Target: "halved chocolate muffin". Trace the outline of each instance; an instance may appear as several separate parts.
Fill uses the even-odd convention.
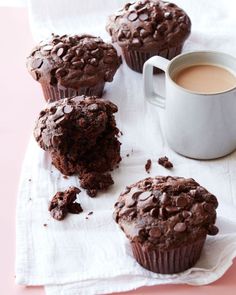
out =
[[[133,254],[139,264],[147,269],[157,273],[170,274],[181,272],[193,266],[199,258],[207,235],[216,235],[219,229],[214,225],[216,220],[216,209],[218,205],[216,197],[210,193],[193,179],[186,179],[182,177],[160,176],[159,177],[147,178],[127,187],[125,191],[121,194],[115,206],[114,218],[129,239],[131,243]]]
[[[77,97],[64,99],[48,104],[47,108],[40,113],[34,132],[34,136],[40,147],[51,154],[53,165],[65,175],[69,175],[78,174],[81,181],[81,186],[87,189],[90,196],[95,196],[98,190],[103,190],[110,186],[113,182],[111,175],[106,173],[115,167],[121,161],[120,152],[120,143],[117,138],[119,130],[116,126],[114,114],[118,110],[116,105],[109,101],[94,96],[90,97],[81,96]]]

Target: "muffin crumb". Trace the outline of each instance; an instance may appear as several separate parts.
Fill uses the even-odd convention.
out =
[[[147,173],[150,173],[150,171],[152,163],[151,159],[148,159],[145,165],[145,169]]]
[[[164,156],[165,157],[161,157],[158,159],[158,163],[162,166],[167,169],[169,169],[173,168],[173,166],[172,162],[169,161],[168,157]]]
[[[48,211],[49,209],[51,216],[55,219],[59,221],[64,219],[68,213],[77,214],[81,213],[83,210],[80,204],[76,202],[75,203],[76,197],[76,195],[80,193],[81,192],[79,188],[75,187],[70,187],[69,189],[62,192],[57,192],[52,199],[49,205]]]

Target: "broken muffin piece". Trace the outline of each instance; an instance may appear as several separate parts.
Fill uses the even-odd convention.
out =
[[[87,189],[90,195],[95,196],[97,191],[101,189],[107,189],[113,182],[111,176],[108,177],[107,172],[112,170],[121,161],[120,152],[120,143],[118,139],[119,130],[116,126],[114,114],[118,111],[117,106],[110,101],[93,96],[87,97],[81,96],[64,99],[49,104],[47,108],[40,113],[34,132],[34,136],[40,147],[49,152],[51,155],[53,165],[64,175],[78,175],[81,181],[83,188]],[[88,174],[96,175],[96,181],[92,188],[87,180]],[[102,178],[107,180],[102,182]],[[98,177],[101,180],[97,181]],[[105,184],[100,184],[105,181]]]
[[[76,202],[75,203],[76,197],[76,195],[80,193],[82,191],[76,187],[70,187],[69,189],[64,191],[65,192],[57,192],[52,199],[49,205],[49,210],[52,217],[57,220],[63,220],[67,214],[68,213],[78,214],[82,212],[83,210],[80,204]]]
[[[150,171],[152,163],[151,159],[148,159],[145,165],[145,169],[147,173],[150,173]]]
[[[169,161],[168,157],[164,156],[165,157],[161,157],[158,159],[158,163],[162,166],[167,169],[169,169],[173,168],[173,166],[172,162]]]
[[[93,172],[86,172],[88,173],[84,173],[80,176],[81,178],[80,183],[82,188],[85,188],[87,192],[87,194],[91,197],[95,197],[97,194],[98,190],[106,190],[110,185],[114,184],[114,182],[110,174],[104,174]]]

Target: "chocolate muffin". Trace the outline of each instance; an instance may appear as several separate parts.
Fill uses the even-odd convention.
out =
[[[218,229],[214,224],[216,220],[216,209],[218,205],[216,197],[210,193],[193,179],[187,179],[180,177],[173,177],[169,176],[165,177],[160,176],[153,178],[147,178],[127,187],[125,191],[121,194],[115,206],[114,218],[131,242],[133,254],[139,264],[147,269],[157,273],[170,274],[181,272],[193,266],[199,258],[207,235],[217,235]]]
[[[39,81],[42,87],[45,99],[48,101],[53,101],[67,97],[72,97],[76,95],[89,95],[102,96],[105,82],[111,82],[115,74],[121,63],[121,59],[117,54],[116,49],[110,44],[104,43],[101,38],[88,35],[63,36],[53,35],[50,40],[40,42],[32,51],[30,55],[27,59],[27,68],[35,80]]]
[[[88,195],[95,196],[98,190],[104,190],[114,183],[110,175],[105,173],[111,170],[121,161],[120,152],[120,143],[117,138],[119,130],[116,126],[114,114],[118,110],[116,105],[107,100],[92,96],[91,97],[79,96],[81,97],[68,98],[53,102],[48,104],[47,108],[40,113],[34,132],[35,139],[43,150],[50,152],[53,164],[59,171],[65,175],[71,175],[78,174],[81,180],[81,186],[88,190]]]
[[[170,59],[181,53],[184,42],[190,34],[191,26],[191,22],[187,14],[175,4],[157,0],[144,0],[131,3],[127,3],[123,8],[113,15],[109,17],[109,20],[106,29],[112,37],[112,41],[117,43],[121,47],[128,66],[132,69],[138,72],[142,72],[144,63],[151,57],[157,55]]]

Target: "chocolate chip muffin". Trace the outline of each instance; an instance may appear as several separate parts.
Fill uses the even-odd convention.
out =
[[[216,235],[219,229],[214,225],[216,220],[216,209],[218,205],[216,197],[210,193],[193,179],[187,179],[180,177],[173,177],[169,176],[165,177],[160,176],[153,178],[147,178],[127,187],[125,191],[121,194],[115,206],[114,218],[131,242],[133,254],[139,264],[147,269],[157,273],[170,274],[181,272],[193,266],[199,258],[207,235]]]
[[[76,95],[89,95],[102,96],[105,82],[111,82],[115,74],[121,63],[121,59],[117,54],[116,49],[110,44],[104,43],[102,39],[88,35],[63,36],[53,35],[50,40],[40,42],[32,51],[30,55],[27,59],[27,66],[28,70],[36,81],[40,81],[46,101],[53,101],[67,97],[72,97]]]
[[[106,29],[112,37],[112,41],[117,43],[121,47],[128,66],[134,70],[141,73],[145,62],[151,57],[157,55],[170,59],[171,59],[181,52],[184,42],[190,34],[191,26],[191,21],[186,13],[176,5],[171,3],[157,0],[144,0],[131,3],[127,3],[123,8],[113,15],[109,17],[109,20]]]
[[[93,197],[96,195],[97,191],[107,189],[113,182],[111,175],[106,173],[115,167],[121,161],[120,152],[120,143],[117,139],[119,130],[116,126],[114,114],[118,110],[116,105],[107,100],[92,96],[90,97],[82,96],[78,97],[62,99],[48,104],[47,108],[40,113],[34,132],[35,139],[43,150],[50,152],[53,164],[59,171],[65,175],[72,175],[77,174],[81,180],[81,186],[87,190],[89,195]]]

